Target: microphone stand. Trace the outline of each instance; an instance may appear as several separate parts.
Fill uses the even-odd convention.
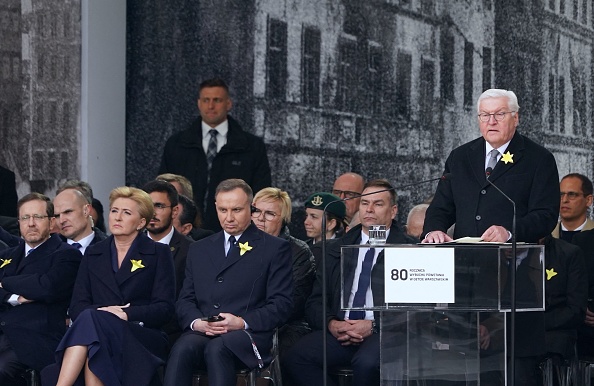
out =
[[[513,213],[511,237],[512,249],[512,264],[513,264],[510,277],[511,277],[510,302],[510,333],[511,337],[510,342],[510,385],[514,386],[515,382],[515,331],[516,323],[515,325],[516,309],[516,262],[517,254],[516,250],[517,246],[516,233],[516,203],[489,179],[493,169],[490,167],[486,169],[487,181],[492,186],[513,205]]]
[[[333,204],[350,200],[378,193],[394,191],[398,189],[402,189],[440,180],[445,180],[451,177],[451,173],[447,173],[442,176],[409,184],[377,191],[337,200],[330,201],[330,202],[324,206],[321,224],[322,232],[321,238],[322,264],[322,312],[324,331],[322,336],[323,354],[323,386],[327,386],[327,324],[328,324],[326,315],[327,313],[327,296],[326,273],[326,245],[327,241],[326,236],[326,224],[327,226],[326,213],[327,209]]]

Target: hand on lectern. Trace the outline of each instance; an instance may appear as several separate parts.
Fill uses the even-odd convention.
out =
[[[509,237],[508,231],[502,226],[492,225],[485,231],[481,237],[482,240],[486,242],[499,242],[503,243],[508,241]]]
[[[426,237],[422,240],[422,243],[442,243],[452,241],[453,239],[445,233],[441,231],[432,231],[428,233],[427,233]]]

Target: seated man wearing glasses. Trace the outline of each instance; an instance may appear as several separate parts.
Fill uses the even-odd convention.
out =
[[[346,222],[350,223],[357,213],[359,208],[360,197],[356,197],[362,192],[365,181],[361,175],[351,172],[347,172],[338,177],[333,184],[332,193],[333,194],[342,199],[349,198],[345,201],[346,207]]]
[[[592,205],[593,199],[593,184],[586,176],[576,173],[572,173],[563,177],[560,183],[560,214],[559,212],[560,221],[552,233],[552,237],[559,238],[571,243],[574,235],[580,232],[587,230],[594,229],[594,222],[587,217],[588,208]]]
[[[19,200],[17,206],[20,231],[23,239],[16,247],[1,251],[0,256],[0,339],[0,385],[25,385],[24,380],[21,376],[28,367],[39,371],[55,361],[54,352],[66,330],[66,314],[81,257],[80,252],[62,241],[58,234],[49,235],[55,221],[53,203],[45,196],[38,193],[30,193]]]
[[[173,225],[174,218],[179,215],[178,194],[175,188],[171,183],[161,180],[153,180],[144,185],[143,190],[148,193],[153,202],[154,208],[154,215],[146,228],[148,237],[157,242],[164,244],[169,245],[175,268],[176,286],[176,299],[180,292],[185,275],[185,269],[187,256],[190,244],[194,242],[176,230]],[[182,331],[175,317],[164,327],[164,331],[168,334],[170,345],[173,345],[176,339],[181,335]]]

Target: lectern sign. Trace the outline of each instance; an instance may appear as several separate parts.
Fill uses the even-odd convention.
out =
[[[454,255],[454,248],[385,248],[384,252],[385,256],[385,303],[455,303],[454,276],[455,272]]]

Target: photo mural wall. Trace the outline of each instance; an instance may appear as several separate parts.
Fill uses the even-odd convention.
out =
[[[139,186],[156,176],[164,144],[171,134],[187,127],[198,115],[196,103],[200,81],[217,75],[229,83],[234,104],[231,114],[248,131],[262,137],[267,145],[274,185],[289,192],[297,209],[312,192],[331,189],[334,178],[348,170],[369,178],[388,178],[395,186],[439,176],[450,149],[479,136],[475,102],[484,89],[495,87],[515,90],[520,102],[520,131],[554,152],[561,176],[574,171],[593,177],[592,141],[594,56],[593,1],[583,0],[221,0],[127,1],[127,75],[126,184]],[[78,152],[80,93],[80,0],[38,2],[7,0],[0,3],[0,88],[0,164],[16,171],[20,195],[34,189],[52,194],[60,180],[79,177]],[[401,223],[410,208],[430,196],[436,185],[398,190]]]
[[[549,148],[556,156],[560,173],[580,172],[592,177],[593,22],[591,1],[451,0],[447,1],[411,0],[358,1],[354,0],[259,0],[255,1],[179,1],[169,4],[128,1],[128,100],[127,175],[130,183],[141,184],[156,175],[163,145],[172,133],[185,128],[198,114],[196,103],[200,81],[218,75],[230,83],[234,105],[231,115],[238,119],[246,130],[263,137],[267,145],[274,185],[287,190],[298,208],[311,192],[331,189],[334,178],[347,171],[356,171],[367,179],[383,177],[398,185],[439,176],[450,149],[479,136],[475,102],[484,89],[495,87],[516,91],[521,108],[519,130]],[[401,222],[410,207],[432,195],[435,184],[399,190]]]

